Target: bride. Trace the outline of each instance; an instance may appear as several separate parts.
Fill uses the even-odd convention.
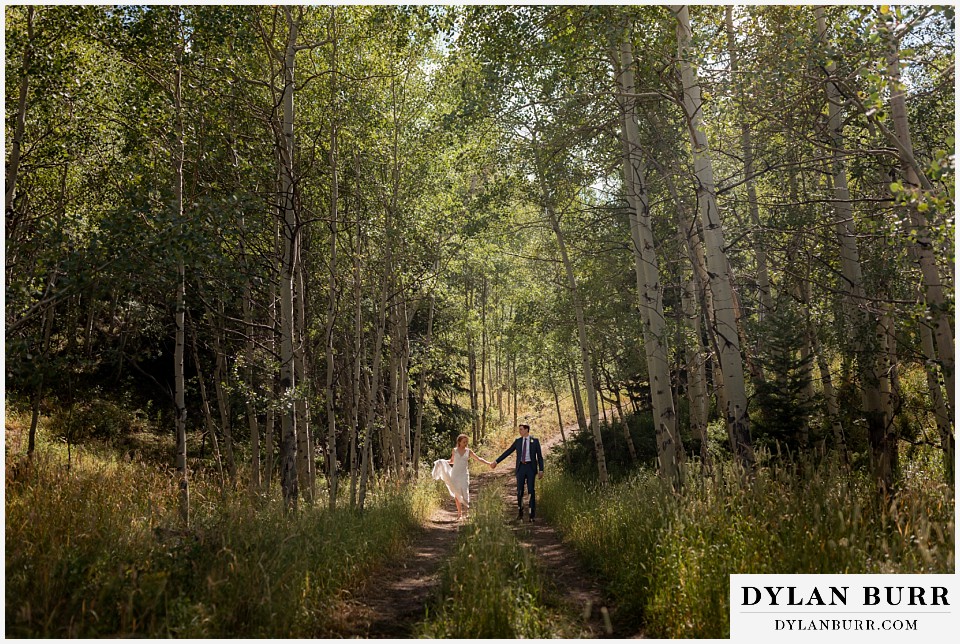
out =
[[[443,481],[446,485],[451,496],[455,499],[458,513],[458,520],[463,519],[463,509],[469,509],[469,477],[468,462],[471,457],[490,466],[491,462],[479,456],[468,447],[468,435],[460,434],[457,438],[455,447],[452,451],[449,461],[445,459],[435,461],[432,473],[434,479]]]

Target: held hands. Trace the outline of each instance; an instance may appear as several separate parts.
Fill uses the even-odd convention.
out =
[[[498,463],[496,461],[488,462],[488,463],[491,469],[492,470],[496,469]]]

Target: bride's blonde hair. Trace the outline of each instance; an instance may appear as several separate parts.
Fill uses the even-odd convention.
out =
[[[462,433],[457,437],[455,444],[458,448],[462,440],[468,441],[469,437],[465,434]]]

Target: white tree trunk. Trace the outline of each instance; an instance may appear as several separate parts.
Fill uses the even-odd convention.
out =
[[[951,325],[951,317],[948,312],[953,307],[948,307],[926,216],[913,204],[907,207],[913,229],[912,256],[921,269],[922,281],[921,290],[933,324],[933,336],[936,352],[926,358],[939,364],[946,388],[949,418],[955,408],[954,330]],[[905,155],[911,159],[914,155],[909,121],[906,108],[906,88],[901,84],[899,42],[891,37],[888,47],[887,62],[888,75],[891,82],[891,109],[896,137]],[[915,164],[903,160],[902,169],[907,187],[914,190],[921,188],[921,178],[915,170]],[[942,391],[932,395],[943,399]],[[919,323],[926,326],[926,320]]]
[[[630,36],[633,25],[628,23],[620,49],[620,74],[618,91],[623,115],[624,176],[627,199],[630,204],[630,223],[632,246],[643,332],[643,343],[650,382],[658,455],[662,475],[676,490],[683,486],[683,474],[681,465],[682,446],[677,429],[677,419],[672,392],[668,356],[666,324],[663,313],[660,273],[651,220],[635,105],[633,96],[636,92],[634,76],[634,61]]]
[[[718,358],[723,374],[723,384],[726,401],[725,413],[734,441],[737,461],[744,469],[751,470],[755,461],[751,442],[744,372],[731,283],[731,271],[725,251],[726,247],[718,203],[709,146],[702,123],[702,104],[700,87],[693,67],[689,59],[693,51],[688,6],[683,5],[670,8],[677,20],[678,55],[683,87],[683,105],[697,180],[697,194],[704,235],[707,266],[713,298],[715,318],[713,331],[717,341]]]
[[[248,280],[244,285],[242,308],[244,320],[244,327],[246,335],[244,353],[244,384],[246,389],[245,406],[250,434],[251,455],[250,466],[250,489],[255,494],[260,494],[262,482],[260,430],[254,398],[256,387],[253,368],[255,347],[254,340],[254,327],[252,313],[252,297],[250,284]],[[246,266],[246,257],[241,245],[241,252]]]
[[[191,335],[191,342],[195,368],[201,397],[201,405],[207,434],[210,436],[212,448],[220,480],[221,492],[225,485],[225,479],[220,447],[216,431],[216,426],[212,414],[197,345],[197,333],[195,325],[191,324],[193,331]],[[201,459],[203,453],[201,448]]]
[[[544,208],[550,225],[554,232],[574,306],[580,348],[581,360],[587,394],[587,400],[598,468],[598,479],[601,485],[606,485],[608,478],[604,450],[601,434],[599,410],[592,365],[591,347],[586,330],[585,314],[571,260],[568,255],[563,233],[559,225],[559,221],[551,203],[551,198],[545,184],[542,168],[538,167],[537,172],[544,202]]]
[[[688,338],[684,351],[686,358],[687,384],[691,432],[698,436],[701,442],[700,458],[703,475],[709,475],[712,471],[707,430],[708,424],[708,395],[705,371],[705,353],[702,346],[701,336],[700,315],[697,308],[696,287],[693,278],[684,280],[682,296],[682,310]]]
[[[180,472],[179,493],[180,516],[185,526],[189,525],[189,475],[187,461],[186,432],[187,411],[185,403],[185,375],[184,370],[186,301],[185,260],[180,256],[177,265],[177,286],[175,310],[176,329],[174,363],[176,428],[176,443],[177,447],[176,466]],[[184,215],[183,196],[183,172],[185,153],[185,142],[182,99],[182,62],[183,48],[182,41],[178,44],[173,83],[174,117],[176,132],[176,138],[172,151],[172,162],[174,177],[174,204],[176,220],[182,224]]]
[[[482,279],[480,315],[481,315],[481,347],[480,370],[480,396],[481,403],[480,408],[481,412],[480,419],[480,437],[482,441],[486,434],[486,423],[488,410],[487,389],[488,338],[486,313],[488,296],[488,279],[485,272]]]
[[[467,327],[466,332],[469,385],[469,398],[471,410],[472,428],[472,440],[474,444],[479,443],[480,437],[479,402],[477,376],[477,361],[472,320],[474,301],[473,288],[472,284],[468,284],[465,293],[465,310],[467,315],[466,322]]]
[[[359,228],[360,224],[358,219],[357,251],[354,260],[354,340],[351,379],[352,379],[350,421],[351,419],[351,438],[349,455],[351,476],[350,485],[350,505],[352,509],[356,505],[359,464],[358,444],[361,435],[359,423],[360,418],[362,346],[363,335],[362,324],[362,302],[360,260],[361,238]]]
[[[283,247],[280,280],[280,332],[281,356],[280,394],[281,416],[281,487],[287,509],[295,509],[299,495],[297,466],[298,450],[295,402],[296,394],[294,343],[295,338],[294,327],[295,322],[294,299],[296,267],[298,261],[300,232],[295,200],[294,155],[295,151],[294,128],[294,79],[298,23],[293,20],[291,6],[284,6],[284,12],[288,28],[288,35],[283,62],[284,85],[282,98],[283,114],[280,154],[280,169],[281,185],[279,206]]]
[[[309,366],[307,359],[307,316],[306,311],[307,277],[303,262],[298,260],[296,272],[294,296],[296,315],[294,326],[295,341],[294,348],[294,362],[296,390],[295,407],[298,448],[298,471],[299,487],[305,499],[312,504],[316,496],[316,465],[315,461],[316,445],[311,420],[311,408],[308,401],[311,397],[310,385],[312,381],[307,375]]]
[[[327,423],[327,474],[330,497],[329,501],[331,510],[336,508],[338,486],[337,447],[336,432],[337,432],[334,400],[334,373],[335,369],[334,348],[334,326],[338,285],[336,280],[339,189],[338,162],[338,127],[335,113],[331,121],[329,162],[331,174],[330,217],[330,232],[327,315],[325,333],[326,370],[325,392]],[[331,7],[331,26],[333,31],[331,98],[336,106],[338,89],[337,76],[337,42],[335,16],[335,8]]]
[[[227,471],[232,482],[236,477],[236,467],[230,415],[229,410],[229,403],[223,383],[227,376],[226,360],[220,341],[220,328],[223,318],[223,313],[221,309],[217,319],[221,322],[215,322],[210,325],[214,338],[214,348],[216,356],[214,380],[214,384],[224,441],[224,455],[226,459]]]
[[[29,4],[26,8],[27,14],[27,40],[22,59],[22,67],[18,98],[18,108],[10,150],[6,166],[5,213],[11,213],[19,175],[23,142],[25,131],[31,69],[33,57],[33,46],[34,34],[33,30],[35,7]],[[7,240],[13,239],[14,230],[6,230]]]
[[[431,347],[435,309],[435,294],[431,292],[429,300],[427,326],[424,342],[421,350],[422,354],[418,384],[417,399],[417,411],[415,424],[413,448],[413,463],[415,477],[418,473],[421,454],[422,429],[427,381],[432,363],[431,358]],[[439,250],[434,265],[434,275],[439,271]]]
[[[894,471],[887,467],[895,464],[882,454],[888,423],[880,390],[883,375],[878,366],[879,354],[878,347],[879,339],[885,336],[877,318],[866,308],[866,297],[856,237],[857,232],[850,196],[844,159],[843,118],[841,106],[845,103],[841,93],[831,78],[836,72],[836,65],[832,61],[827,64],[826,96],[828,103],[828,128],[830,133],[832,150],[832,174],[836,233],[839,240],[841,256],[841,269],[847,314],[853,335],[862,390],[862,405],[867,424],[869,437],[874,456],[874,469],[881,487],[888,490],[893,483]],[[826,45],[826,24],[823,6],[814,8],[818,38],[822,45]]]
[[[363,436],[361,440],[361,467],[360,484],[358,494],[358,506],[363,509],[365,500],[368,477],[372,471],[373,443],[374,438],[373,431],[377,399],[381,380],[383,347],[386,325],[386,312],[390,283],[389,276],[392,270],[392,246],[389,242],[386,247],[386,255],[378,305],[378,317],[372,357],[372,382],[368,385]],[[390,231],[390,223],[388,219],[387,230]]]
[[[279,400],[276,373],[273,373],[268,382],[270,399],[267,407],[264,431],[264,490],[269,492],[275,470],[276,419]],[[270,329],[266,344],[273,356],[278,354],[277,340],[279,333],[279,323],[277,315],[278,301],[276,280],[270,280],[268,287],[268,305],[269,325]],[[274,250],[277,257],[281,257],[280,265],[282,265],[280,230],[282,226],[281,222],[277,218],[274,229]]]

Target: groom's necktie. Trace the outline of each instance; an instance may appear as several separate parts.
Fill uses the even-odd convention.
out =
[[[523,455],[522,460],[524,463],[529,462],[529,438],[524,438],[523,447]]]

